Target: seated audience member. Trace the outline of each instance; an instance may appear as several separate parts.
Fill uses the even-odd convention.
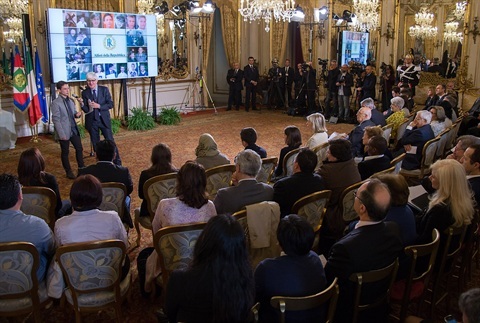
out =
[[[277,230],[277,239],[285,255],[275,258],[268,258],[262,261],[257,267],[254,275],[255,281],[256,301],[260,302],[259,322],[279,322],[279,310],[274,309],[270,304],[271,297],[278,296],[300,297],[315,294],[326,288],[326,281],[322,263],[318,255],[311,250],[314,240],[314,231],[308,222],[303,218],[293,213],[280,220]],[[286,312],[286,322],[308,322],[323,321],[324,308],[320,308],[304,311]]]
[[[413,110],[415,105],[414,101],[412,97],[412,90],[409,88],[402,88],[400,92],[400,97],[402,97],[404,99],[405,103],[404,107],[406,107],[411,113]]]
[[[438,99],[438,97],[435,92],[435,87],[433,86],[429,86],[428,89],[427,94],[427,98],[425,102],[425,106],[424,110],[427,110],[432,106],[436,105],[436,103]]]
[[[466,149],[470,146],[476,144],[480,144],[480,138],[477,137],[472,135],[465,135],[457,138],[456,146],[452,149],[452,153],[447,156],[446,159],[455,159],[460,163]]]
[[[193,161],[187,161],[180,169],[177,174],[176,198],[164,198],[159,202],[152,225],[154,233],[162,228],[175,225],[205,222],[217,214],[215,207],[211,201],[209,201],[206,191],[206,177],[204,167]],[[152,252],[147,261],[146,266],[146,273],[145,290],[148,292],[155,279],[161,272],[160,264],[158,262],[158,256],[155,250],[151,250]]]
[[[64,200],[62,201],[58,184],[54,175],[46,172],[45,169],[45,161],[39,149],[35,147],[23,151],[20,156],[17,169],[19,182],[24,186],[37,186],[49,188],[54,191],[56,198],[56,202],[55,215],[57,219],[67,214],[71,214],[71,205],[69,200]]]
[[[274,173],[275,177],[280,177],[284,175],[283,161],[287,153],[291,151],[300,147],[302,143],[301,134],[299,129],[295,126],[287,126],[284,130],[285,139],[285,143],[287,146],[282,148],[280,152],[280,156],[279,157],[277,166]]]
[[[253,150],[248,149],[239,153],[235,159],[236,170],[232,176],[233,181],[237,185],[218,190],[217,194],[214,200],[215,207],[218,214],[231,213],[241,210],[244,206],[265,201],[271,201],[273,198],[273,188],[265,183],[258,182],[256,178],[261,166],[262,162],[259,155]]]
[[[387,186],[375,178],[360,186],[355,195],[354,208],[360,219],[355,229],[335,243],[330,251],[325,268],[328,283],[338,276],[340,292],[335,317],[335,322],[352,322],[353,306],[355,286],[353,282],[349,281],[349,277],[354,273],[381,269],[391,264],[397,258],[403,247],[402,241],[398,227],[395,223],[383,221],[389,209],[391,196]],[[388,304],[382,305],[373,309],[360,312],[358,322],[388,322]],[[375,299],[378,295],[386,290],[386,284],[366,284],[363,288],[361,303],[366,303]]]
[[[230,322],[234,323],[247,322],[255,296],[253,275],[246,246],[245,234],[241,225],[232,217],[228,215],[221,215],[211,218],[200,235],[195,245],[193,253],[193,260],[189,268],[185,270],[177,270],[171,273],[168,284],[165,307],[169,322]]]
[[[480,144],[471,145],[466,149],[461,161],[465,169],[467,175],[467,179],[470,185],[471,190],[473,191],[476,204],[476,208],[480,208]]]
[[[384,137],[379,136],[375,136],[370,138],[366,147],[366,151],[368,155],[363,158],[365,159],[358,164],[358,169],[362,180],[367,179],[375,173],[382,171],[390,167],[390,159],[384,153],[387,149],[387,143]]]
[[[432,120],[430,124],[431,127],[433,132],[434,132],[434,136],[437,136],[446,129],[452,125],[452,121],[448,118],[446,117],[445,112],[443,107],[439,106],[433,106],[428,110],[431,112],[432,116]]]
[[[410,170],[419,169],[421,164],[423,148],[426,142],[434,138],[434,134],[430,125],[432,114],[428,111],[422,110],[417,112],[415,119],[408,126],[400,142],[404,147],[406,155],[402,163],[402,169]]]
[[[362,138],[364,133],[364,129],[368,126],[375,126],[375,124],[370,120],[371,116],[371,111],[368,107],[364,107],[357,111],[357,120],[359,123],[350,133],[348,138],[351,144],[351,153],[353,157],[359,157],[363,156],[364,147],[362,143]]]
[[[383,129],[377,126],[367,126],[369,127],[365,127],[364,134],[362,138],[362,144],[365,148],[370,139],[371,138],[375,136],[383,136]],[[392,161],[393,157],[390,151],[387,146],[387,149],[385,150],[384,155],[388,157]],[[368,155],[368,154],[364,148],[364,157]]]
[[[96,144],[96,155],[97,163],[86,167],[79,170],[79,176],[90,174],[96,177],[101,183],[114,182],[124,183],[127,193],[124,217],[122,221],[132,228],[133,226],[132,220],[130,214],[130,195],[133,190],[133,182],[128,168],[114,164],[113,162],[116,154],[116,146],[114,141],[104,140]]]
[[[392,89],[392,98],[399,97],[400,97],[400,88],[397,86],[393,86]],[[389,109],[383,112],[383,116],[384,114],[385,118],[387,118],[393,113],[390,107]]]
[[[326,125],[325,117],[320,113],[314,113],[307,116],[307,125],[312,127],[313,135],[307,140],[306,147],[312,149],[318,146],[327,142],[328,140],[328,135]]]
[[[450,119],[453,120],[452,117],[453,105],[445,98],[449,95],[446,91],[446,85],[444,84],[440,84],[436,86],[436,94],[438,97],[438,99],[435,105],[443,107],[445,111],[445,115]]]
[[[276,182],[273,187],[274,191],[273,200],[279,204],[282,218],[291,212],[292,207],[297,200],[312,193],[323,190],[324,186],[322,178],[318,174],[314,174],[314,171],[317,164],[317,157],[315,153],[307,148],[302,148],[297,156],[296,156],[293,168],[293,173],[291,176],[285,177]]]
[[[55,251],[55,246],[52,231],[44,220],[36,216],[24,214],[20,209],[23,199],[20,183],[15,175],[5,174],[0,174],[0,242],[16,242],[18,241],[29,242],[35,245],[39,255],[39,266],[37,270],[37,277],[39,283],[43,282],[49,261],[53,258]]]
[[[375,125],[380,126],[382,127],[386,125],[386,122],[385,117],[382,112],[378,111],[375,106],[374,100],[372,98],[368,98],[361,101],[361,107],[366,107],[370,109],[371,111],[371,119],[370,119]]]
[[[329,249],[332,243],[342,236],[345,225],[342,217],[340,197],[345,188],[361,181],[360,174],[351,154],[351,145],[348,140],[340,139],[330,141],[327,153],[327,158],[317,173],[323,178],[325,189],[332,191],[329,201],[321,230],[320,239],[320,244],[322,253],[326,253]]]
[[[162,143],[157,145],[152,148],[151,158],[151,164],[150,168],[142,171],[140,175],[138,187],[138,193],[139,197],[142,201],[140,209],[140,217],[149,217],[148,207],[143,190],[143,187],[146,181],[153,177],[174,172],[177,172],[177,170],[172,164],[172,156],[170,148],[165,144]]]
[[[223,154],[217,149],[217,144],[212,136],[207,133],[203,133],[199,138],[199,142],[195,150],[196,158],[196,162],[204,167],[204,169],[209,169],[221,165],[230,164],[230,160]]]
[[[404,100],[400,97],[396,97],[391,99],[391,107],[392,113],[386,120],[387,124],[392,126],[391,138],[396,138],[398,129],[402,123],[404,123],[406,118],[408,118],[409,112],[405,107],[405,109],[403,108],[404,104]],[[404,109],[405,111],[406,109],[407,115],[406,116]]]
[[[478,126],[480,118],[480,97],[478,97],[475,101],[472,106],[468,111],[468,113],[465,113],[458,132],[458,135],[461,136],[466,134],[468,129],[472,128],[472,132]],[[461,116],[460,114],[459,117]]]
[[[257,145],[256,144],[257,138],[257,134],[254,128],[248,127],[249,128],[244,128],[242,129],[240,134],[241,140],[245,150],[250,149],[256,152],[260,157],[261,158],[267,158],[267,153],[265,149]]]
[[[404,177],[398,174],[380,174],[372,176],[388,186],[391,196],[391,206],[386,216],[384,221],[390,221],[395,222],[399,226],[400,232],[404,246],[408,246],[413,244],[416,238],[415,218],[412,209],[408,206],[409,190],[407,182]]]

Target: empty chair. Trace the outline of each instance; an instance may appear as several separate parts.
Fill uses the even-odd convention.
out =
[[[318,233],[321,227],[323,219],[325,212],[326,205],[327,205],[331,194],[331,190],[324,190],[322,191],[313,193],[304,197],[300,198],[292,207],[292,213],[304,217],[314,230],[315,233]]]
[[[313,148],[312,150],[317,156],[317,160],[318,160],[316,168],[316,170],[320,168],[323,164],[323,162],[326,158],[326,154],[330,143],[326,142]]]
[[[232,165],[223,165],[211,168],[205,171],[207,179],[207,183],[206,190],[209,195],[209,200],[214,200],[215,197],[219,189],[227,187],[231,185],[232,176],[236,169],[236,165]]]
[[[445,148],[450,135],[449,134],[452,130],[451,128],[447,128],[438,135],[437,137],[440,137],[439,144],[438,142],[438,147],[436,153],[435,159],[438,159],[443,158],[445,152]]]
[[[55,210],[57,202],[57,198],[53,190],[49,188],[43,187],[33,186],[28,187],[23,187],[22,189],[23,199],[21,207],[21,211],[27,214],[36,216],[45,220],[53,232],[55,223]]]
[[[269,184],[274,171],[278,161],[278,157],[271,157],[267,158],[263,158],[262,161],[262,165],[258,174],[256,178],[258,182],[261,182]]]
[[[399,141],[400,141],[404,134],[408,125],[411,121],[412,120],[408,119],[398,127],[396,136],[394,139],[394,143],[393,147],[396,147]]]

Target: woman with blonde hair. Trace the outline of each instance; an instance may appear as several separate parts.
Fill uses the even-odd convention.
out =
[[[325,117],[320,113],[314,113],[307,116],[307,125],[312,127],[313,134],[307,141],[306,145],[310,150],[328,141],[328,135],[326,125]]]

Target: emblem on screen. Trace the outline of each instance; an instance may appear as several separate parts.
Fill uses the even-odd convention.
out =
[[[112,50],[116,47],[116,43],[115,38],[111,35],[106,35],[103,42],[104,44],[105,49]]]

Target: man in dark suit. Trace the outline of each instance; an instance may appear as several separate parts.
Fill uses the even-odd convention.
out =
[[[97,76],[93,71],[86,74],[88,88],[82,91],[81,95],[83,99],[79,100],[82,109],[85,113],[85,127],[89,133],[91,142],[95,151],[97,143],[100,141],[100,130],[106,140],[114,141],[111,125],[110,111],[113,107],[113,102],[108,87],[97,85]],[[116,151],[114,163],[121,166],[121,161],[117,147],[115,145]]]
[[[339,116],[339,121],[349,122],[350,116],[350,98],[352,94],[352,87],[354,83],[352,74],[348,73],[348,65],[344,64],[341,68],[340,73],[337,78],[336,84],[338,87],[338,97],[339,113],[338,118]]]
[[[249,56],[248,60],[248,64],[244,68],[244,83],[246,90],[245,106],[245,110],[248,112],[251,104],[253,110],[257,110],[256,105],[256,88],[259,78],[259,74],[258,70],[254,65],[254,58]]]
[[[374,100],[372,98],[368,98],[361,101],[361,107],[366,107],[370,109],[371,111],[371,121],[376,125],[382,127],[386,125],[386,121],[385,117],[382,112],[378,111],[375,106]]]
[[[369,140],[366,146],[366,151],[368,155],[358,165],[358,169],[362,180],[364,180],[376,173],[384,170],[390,168],[390,160],[384,153],[387,149],[387,142],[385,138],[381,136],[372,136]]]
[[[284,86],[284,90],[287,94],[283,96],[285,102],[286,108],[289,108],[291,103],[292,97],[292,87],[295,75],[295,69],[291,66],[290,65],[290,59],[286,59],[285,61],[285,65],[282,69],[281,71],[282,75],[282,80],[281,80]]]
[[[236,170],[231,179],[235,186],[219,189],[214,200],[214,203],[218,214],[231,213],[241,210],[244,206],[265,201],[271,201],[273,198],[273,188],[266,184],[257,182],[256,177],[260,169],[262,161],[259,155],[252,150],[247,149],[240,152],[235,158]]]
[[[461,161],[466,171],[468,181],[473,192],[475,200],[477,204],[477,209],[480,205],[480,144],[475,144],[468,147],[465,151]]]
[[[446,91],[446,85],[444,84],[438,84],[435,89],[436,95],[438,96],[438,100],[436,101],[435,105],[441,106],[443,107],[445,111],[445,115],[450,119],[452,119],[453,107],[451,103],[446,99],[448,95]]]
[[[342,238],[331,248],[325,268],[327,281],[332,282],[337,276],[340,291],[335,318],[335,322],[352,322],[355,285],[349,279],[350,275],[354,273],[381,269],[391,264],[398,256],[403,247],[402,240],[397,223],[383,221],[389,209],[391,197],[387,186],[375,178],[360,186],[355,195],[354,208],[360,220],[352,231]],[[379,307],[361,312],[358,322],[388,322],[388,307],[386,303]],[[360,303],[365,303],[371,301],[386,291],[389,282],[382,282],[378,284],[364,284]]]
[[[326,80],[325,85],[327,92],[325,100],[326,112],[326,116],[327,118],[333,115],[338,116],[338,91],[339,85],[337,85],[338,79],[341,72],[340,71],[336,60],[331,60]],[[333,99],[333,110],[330,103]]]
[[[291,176],[285,177],[276,182],[273,187],[274,191],[273,200],[280,205],[281,218],[291,213],[292,207],[297,200],[312,193],[323,190],[325,188],[322,177],[313,173],[317,164],[317,157],[314,152],[307,148],[302,148],[296,157],[293,167],[293,173]]]
[[[362,86],[357,88],[357,91],[362,91],[361,101],[367,98],[369,98],[375,99],[376,76],[373,72],[373,67],[369,65],[370,66],[366,66],[365,71],[366,74]]]
[[[128,197],[126,196],[124,217],[121,221],[133,228],[133,225],[130,214],[130,195],[133,190],[133,183],[128,168],[116,165],[113,162],[116,152],[116,146],[114,142],[109,140],[98,141],[97,146],[96,155],[97,163],[81,169],[79,169],[79,176],[82,175],[90,174],[98,178],[102,183],[111,182],[116,182],[123,183],[126,188]]]
[[[358,157],[363,156],[364,147],[362,141],[363,136],[365,127],[370,126],[376,126],[371,120],[371,110],[366,107],[362,107],[357,113],[357,120],[359,123],[351,132],[348,139],[351,143],[352,157]]]
[[[445,73],[444,68],[440,65],[439,64],[439,58],[434,58],[432,64],[432,66],[428,67],[427,72],[432,73],[437,73],[441,76],[443,77]]]
[[[239,63],[235,62],[232,69],[229,69],[227,73],[227,81],[229,85],[229,93],[227,111],[231,110],[233,104],[235,104],[236,109],[238,112],[241,102],[241,92],[243,88],[242,83],[243,75],[243,71],[239,67]]]
[[[251,127],[247,127],[242,129],[240,135],[242,143],[243,146],[245,150],[250,149],[256,152],[260,157],[261,158],[267,158],[267,153],[265,149],[257,145],[256,144],[257,138],[257,134],[255,129]]]
[[[420,169],[421,164],[423,148],[426,142],[434,138],[435,137],[430,125],[432,114],[428,111],[422,110],[417,112],[415,119],[408,125],[404,134],[400,142],[404,147],[406,154],[405,158],[402,163],[402,169],[411,170]]]

